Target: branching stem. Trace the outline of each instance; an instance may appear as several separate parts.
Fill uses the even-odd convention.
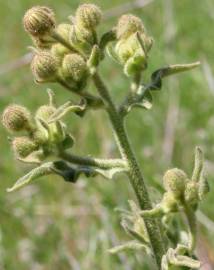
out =
[[[93,80],[96,87],[106,106],[106,109],[110,119],[113,129],[116,141],[122,157],[127,163],[129,169],[127,173],[134,190],[138,199],[141,209],[144,210],[151,209],[152,207],[148,192],[146,187],[144,181],[141,171],[131,146],[125,129],[123,120],[114,103],[110,95],[108,90],[99,75],[96,72],[93,77]],[[156,260],[159,270],[161,267],[161,259],[165,252],[164,243],[162,239],[160,227],[158,224],[156,219],[145,218],[145,222],[146,226],[149,236],[151,245],[153,250],[153,254]]]

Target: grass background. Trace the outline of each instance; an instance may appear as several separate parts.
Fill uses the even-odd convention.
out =
[[[143,19],[148,31],[156,39],[150,55],[150,63],[145,75],[145,80],[153,70],[170,63],[179,63],[192,62],[199,59],[203,62],[199,69],[165,80],[162,91],[154,94],[154,105],[151,111],[134,110],[127,118],[127,126],[132,143],[138,157],[152,196],[156,201],[160,196],[153,187],[160,184],[165,170],[176,166],[182,168],[191,174],[195,144],[202,146],[206,159],[206,171],[212,190],[200,207],[199,220],[199,237],[198,254],[204,262],[203,269],[214,269],[214,212],[213,208],[214,200],[214,162],[214,52],[213,48],[214,36],[213,26],[214,20],[214,4],[212,0],[197,1],[193,0],[155,0],[143,8],[131,11]],[[42,270],[93,269],[99,270],[122,269],[153,269],[143,254],[122,254],[118,256],[111,256],[105,251],[110,247],[126,240],[125,234],[119,226],[119,218],[113,209],[117,206],[127,207],[127,200],[135,197],[126,177],[118,177],[113,181],[106,181],[100,178],[92,179],[82,179],[75,185],[68,184],[55,177],[45,178],[12,194],[7,194],[5,189],[31,168],[15,161],[10,150],[6,132],[1,125],[0,130],[0,173],[1,177],[0,186],[0,269]],[[21,65],[20,58],[27,53],[26,47],[32,44],[22,27],[22,17],[27,8],[39,4],[48,5],[56,11],[58,22],[65,21],[83,1],[73,0],[64,0],[60,1],[50,0],[43,1],[23,0],[1,1],[0,15],[1,19],[0,30],[1,41],[0,60],[0,109],[13,102],[22,104],[34,111],[47,100],[46,85],[35,85],[28,65]],[[71,114],[66,120],[77,140],[73,152],[103,157],[118,156],[106,115],[100,112],[91,112],[82,120]],[[107,58],[102,67],[102,72],[116,100],[120,101],[127,92],[128,81],[122,73],[121,68]],[[113,13],[118,6],[124,10],[128,3],[135,7],[135,1],[109,0],[93,1],[100,5],[104,11],[107,11],[108,17],[100,28],[100,32],[108,30],[117,20]],[[59,105],[68,100],[70,94],[54,84],[51,88],[55,91]]]

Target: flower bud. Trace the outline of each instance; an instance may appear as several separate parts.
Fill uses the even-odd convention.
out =
[[[35,143],[41,146],[47,143],[49,138],[49,135],[47,130],[46,130],[40,125],[38,129],[34,131],[36,132],[33,133],[33,139]]]
[[[45,120],[43,121],[48,121],[49,119],[53,114],[56,110],[56,108],[52,106],[48,105],[44,105],[40,107],[37,111],[35,115],[37,119],[38,118]]]
[[[185,190],[185,200],[188,204],[192,205],[197,204],[198,200],[199,202],[198,188],[199,190],[198,183],[194,181],[191,181],[187,183]]]
[[[70,53],[70,50],[63,45],[59,43],[55,43],[52,47],[51,50],[51,54],[52,54],[54,58],[59,59],[57,60],[61,63],[63,59],[66,54]]]
[[[70,79],[75,81],[76,82],[80,82],[81,80],[85,80],[85,79],[87,76],[87,67],[86,63],[82,57],[78,54],[69,54],[65,56],[65,57],[62,64],[62,74],[65,79]]]
[[[55,81],[56,79],[57,72],[58,68],[58,63],[57,58],[52,55],[51,52],[45,50],[43,51],[38,51],[35,55],[31,63],[31,66],[32,72],[37,82],[42,82]]]
[[[9,105],[4,111],[2,117],[2,122],[5,127],[8,131],[13,132],[24,130],[30,130],[31,128],[31,115],[29,111],[24,107],[19,105],[13,104],[15,105]]]
[[[102,13],[99,7],[93,4],[84,4],[79,6],[76,12],[76,24],[82,27],[89,29],[94,29],[100,22],[102,17]]]
[[[65,41],[69,42],[70,38],[71,31],[72,27],[70,24],[62,23],[63,24],[59,24],[56,28],[56,33],[62,37]]]
[[[137,32],[143,33],[145,30],[142,22],[141,19],[133,15],[129,14],[126,14],[121,16],[118,22],[116,30],[118,39],[125,39],[129,37],[131,35]]]
[[[12,147],[14,152],[17,157],[24,158],[26,157],[34,151],[38,149],[38,145],[31,139],[28,137],[24,136],[22,137],[16,137],[12,142]]]
[[[168,170],[165,174],[163,178],[163,182],[165,190],[172,193],[175,197],[176,198],[178,198],[182,196],[184,192],[186,184],[188,180],[188,178],[184,171],[181,170],[176,168],[175,168]]]
[[[24,27],[27,32],[31,35],[35,36],[39,36],[47,34],[51,32],[55,27],[55,17],[54,13],[50,8],[43,6],[35,6],[28,10],[25,14],[23,20]]]
[[[72,28],[69,41],[72,46],[73,47],[79,52],[82,54],[90,55],[93,45],[96,43],[96,39],[92,31],[89,30],[78,25],[73,25]]]
[[[164,213],[168,214],[166,213],[174,212],[178,211],[178,205],[176,200],[171,192],[166,192],[163,197],[162,201],[161,202],[161,206],[164,212]]]
[[[127,39],[121,39],[116,43],[115,48],[113,54],[115,53],[116,57],[121,64],[124,65],[124,73],[128,76],[130,76],[140,72],[146,68],[147,66],[147,54],[150,49],[151,49],[152,43],[152,39],[144,34],[135,33],[130,35]],[[111,51],[109,51],[110,55],[112,55],[112,50],[110,47]]]

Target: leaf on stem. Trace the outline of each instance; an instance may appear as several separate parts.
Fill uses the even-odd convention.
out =
[[[48,123],[52,123],[58,121],[68,113],[71,112],[78,113],[82,112],[81,113],[85,111],[87,104],[86,100],[84,99],[82,99],[81,103],[79,105],[75,105],[70,101],[67,102],[61,106],[57,108],[57,109],[51,116],[48,122]]]
[[[138,242],[134,240],[132,241],[130,241],[120,245],[114,247],[108,250],[108,252],[112,254],[116,254],[124,251],[136,251],[143,250],[147,252],[145,253],[149,253],[149,251],[148,246],[145,245]]]
[[[20,188],[34,180],[35,180],[40,177],[51,174],[53,174],[53,169],[52,171],[53,166],[53,162],[48,162],[42,165],[35,168],[25,175],[16,181],[16,182],[12,187],[7,189],[7,192],[11,192]]]
[[[100,40],[99,48],[102,50],[106,49],[105,48],[108,44],[108,43],[116,40],[116,30],[114,29],[111,30],[103,34]]]
[[[180,64],[170,65],[166,67],[161,68],[152,73],[151,78],[151,82],[149,86],[149,90],[160,90],[162,86],[162,78],[172,75],[190,70],[199,66],[200,64],[200,62],[193,62],[195,63],[185,64]]]

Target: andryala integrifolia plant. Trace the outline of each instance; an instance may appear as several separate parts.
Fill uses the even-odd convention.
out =
[[[163,177],[163,184],[164,192],[161,201],[156,205],[152,204],[141,170],[129,141],[125,125],[125,116],[136,107],[151,109],[152,105],[152,92],[161,89],[163,78],[174,74],[192,69],[198,66],[199,62],[181,65],[171,65],[158,69],[152,73],[150,82],[146,83],[142,81],[142,75],[149,63],[149,54],[154,40],[148,35],[141,19],[131,14],[125,14],[119,18],[117,25],[105,33],[98,36],[97,29],[102,20],[102,13],[99,7],[93,4],[84,4],[79,6],[74,16],[70,16],[70,22],[56,23],[55,14],[50,8],[42,6],[36,6],[28,10],[24,16],[23,22],[25,30],[31,37],[34,44],[31,68],[36,83],[57,83],[80,98],[78,102],[69,101],[61,106],[57,106],[53,92],[48,90],[49,100],[48,104],[43,105],[33,114],[25,107],[14,104],[10,105],[4,110],[2,118],[3,124],[13,137],[10,142],[16,158],[27,163],[34,163],[36,167],[27,174],[19,179],[8,191],[13,191],[42,176],[52,174],[60,175],[66,181],[75,183],[81,174],[87,177],[93,177],[100,175],[108,179],[113,178],[116,173],[125,173],[129,179],[136,194],[138,205],[129,200],[130,210],[120,210],[122,217],[121,224],[132,240],[110,250],[111,254],[131,249],[137,251],[142,250],[153,257],[156,262],[157,269],[167,270],[184,269],[200,269],[200,263],[194,253],[195,249],[197,232],[197,221],[195,213],[200,202],[209,190],[208,184],[203,172],[203,155],[200,148],[196,146],[194,170],[190,178],[183,170],[176,168],[167,170]],[[75,142],[62,119],[68,113],[74,113],[80,116],[81,121],[88,110],[105,110],[109,117],[121,157],[117,159],[105,159],[77,156],[72,151],[72,147]],[[111,94],[99,73],[99,67],[108,55],[122,66],[124,74],[130,79],[130,89],[125,94],[122,104],[115,104]],[[175,214],[180,214],[181,218],[186,217],[186,231],[182,226],[180,230],[174,227]],[[88,92],[87,87],[89,80],[93,82],[97,91],[97,95]]]

